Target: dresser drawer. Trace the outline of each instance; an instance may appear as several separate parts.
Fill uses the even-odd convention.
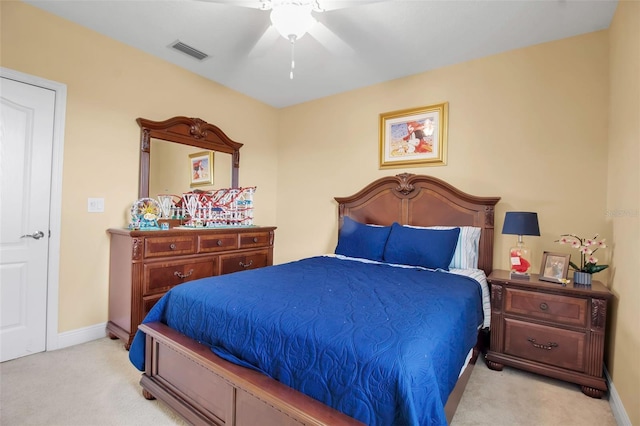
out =
[[[146,316],[157,302],[165,293],[161,293],[150,296],[144,297],[143,298],[143,307],[142,318],[146,317]]]
[[[194,254],[196,251],[196,236],[173,236],[171,237],[151,237],[145,238],[144,249],[144,257],[148,258],[170,256]]]
[[[256,232],[254,233],[243,233],[239,234],[239,249],[248,248],[269,246],[271,243],[271,233],[267,232]]]
[[[209,257],[204,259],[192,259],[186,260],[151,263],[145,264],[143,270],[144,275],[143,284],[143,296],[158,293],[164,293],[174,286],[186,282],[197,279],[216,275],[217,257]]]
[[[268,250],[262,250],[258,251],[253,251],[242,254],[224,255],[220,255],[220,275],[246,270],[264,267],[268,265]]]
[[[586,334],[578,332],[519,321],[511,319],[505,319],[505,353],[510,355],[581,372],[585,370],[585,346]]]
[[[198,252],[201,253],[217,252],[227,250],[233,250],[238,248],[238,236],[235,232],[231,234],[201,235],[198,238]]]
[[[587,311],[588,305],[586,299],[527,291],[511,288],[506,288],[505,313],[522,315],[534,318],[547,320],[557,323],[581,327],[586,327],[587,323]]]
[[[109,311],[107,330],[110,337],[123,339],[125,348],[129,348],[140,323],[161,297],[174,286],[193,280],[222,274],[272,265],[273,251],[274,227],[261,227],[175,229],[150,231],[117,229],[109,229],[111,241],[109,276]]]

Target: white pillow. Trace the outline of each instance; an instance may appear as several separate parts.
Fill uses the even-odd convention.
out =
[[[456,248],[451,262],[448,268],[469,269],[477,269],[478,264],[479,241],[481,233],[481,228],[477,227],[465,226],[456,227],[452,226],[438,226],[424,227],[408,225],[404,225],[413,228],[433,229],[448,230],[446,229],[460,228],[460,233],[458,239]]]

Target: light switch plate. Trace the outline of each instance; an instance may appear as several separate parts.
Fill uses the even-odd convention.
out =
[[[104,212],[104,198],[88,198],[88,212]]]

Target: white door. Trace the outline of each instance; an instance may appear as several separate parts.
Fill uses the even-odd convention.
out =
[[[47,331],[47,292],[50,202],[55,100],[56,91],[2,77],[0,89],[1,116],[0,123],[0,178],[1,182],[0,209],[0,362],[45,350]]]

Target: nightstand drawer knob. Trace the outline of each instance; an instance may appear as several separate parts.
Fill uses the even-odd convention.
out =
[[[176,248],[176,244],[172,243],[172,245],[171,243],[169,247],[171,250],[175,250]]]
[[[540,309],[544,311],[546,311],[548,309],[548,305],[544,302],[540,304]]]

